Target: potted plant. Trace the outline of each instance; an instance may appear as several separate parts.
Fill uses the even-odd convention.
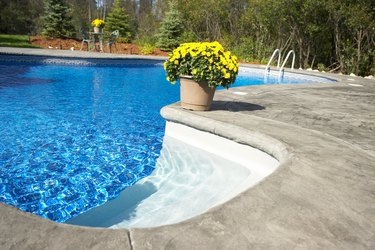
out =
[[[94,28],[94,33],[102,33],[102,28],[104,27],[105,23],[104,21],[98,18],[94,20],[93,20],[91,24]]]
[[[235,80],[238,73],[238,68],[237,57],[233,55],[229,51],[225,51],[221,44],[216,42],[206,42],[186,43],[182,44],[169,55],[168,59],[164,64],[164,68],[167,74],[167,80],[173,84],[179,79],[181,85],[180,90],[181,106],[186,109],[204,111],[209,110],[212,102],[216,87],[221,86],[228,88]]]

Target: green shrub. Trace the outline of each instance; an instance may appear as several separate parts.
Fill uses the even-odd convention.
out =
[[[317,65],[317,69],[320,71],[325,71],[325,65],[322,63],[318,63]]]
[[[130,38],[128,37],[119,37],[117,40],[118,43],[129,43],[130,42]]]
[[[136,44],[140,46],[143,46],[147,44],[151,44],[151,45],[155,46],[156,42],[157,42],[157,38],[153,36],[140,36],[133,42]]]
[[[184,31],[181,36],[180,41],[182,43],[184,43],[193,42],[197,40],[197,38],[192,32],[188,31]]]
[[[106,20],[106,29],[108,32],[112,32],[116,30],[119,30],[120,36],[121,38],[126,39],[129,41],[131,37],[131,32],[130,32],[128,16],[125,10],[122,6],[122,0],[115,0],[112,8],[108,15],[107,19]]]
[[[149,44],[147,43],[143,45],[141,49],[141,53],[144,55],[148,55],[153,53],[155,49],[155,46],[151,44]]]
[[[169,11],[167,11],[163,20],[161,24],[160,30],[158,36],[158,40],[157,45],[161,50],[166,51],[171,51],[179,46],[183,32],[184,31],[181,16],[178,10],[176,1],[170,1]]]
[[[42,33],[44,36],[56,38],[68,38],[73,37],[75,32],[74,27],[72,21],[72,12],[70,7],[62,0],[46,0],[46,9],[45,14],[43,18],[44,27]]]

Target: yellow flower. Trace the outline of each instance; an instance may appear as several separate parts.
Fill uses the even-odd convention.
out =
[[[196,57],[197,55],[197,53],[193,51],[190,51],[190,55],[193,57]]]
[[[226,65],[227,63],[226,59],[222,56],[220,56],[220,60],[222,64]]]
[[[238,67],[237,58],[228,51],[225,51],[223,47],[216,41],[214,42],[210,42],[186,43],[182,44],[169,55],[168,61],[164,62],[164,68],[168,76],[167,80],[173,84],[176,82],[171,82],[171,79],[175,79],[179,77],[179,71],[186,72],[186,70],[190,70],[190,75],[195,76],[193,77],[201,76],[212,81],[217,85],[221,85],[227,87],[231,84],[238,72]],[[199,67],[190,69],[192,62]]]
[[[187,53],[186,49],[184,47],[183,49],[182,47],[181,52],[182,57],[185,57]]]
[[[103,20],[96,18],[98,19],[93,20],[91,24],[92,24],[92,26],[101,28],[104,27],[104,23],[105,24]]]
[[[175,84],[176,82],[175,81],[171,81],[169,76],[168,78],[167,76],[166,80],[170,82],[171,84]]]

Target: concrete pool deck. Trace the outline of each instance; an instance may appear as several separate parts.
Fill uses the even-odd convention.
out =
[[[340,79],[338,83],[273,85],[242,87],[216,92],[211,112],[194,112],[183,110],[176,104],[163,108],[161,112],[166,119],[226,137],[235,141],[253,146],[273,155],[280,160],[281,166],[262,182],[226,203],[216,207],[201,215],[182,223],[154,228],[142,229],[121,229],[117,230],[81,227],[56,223],[21,211],[5,204],[0,203],[0,249],[271,249],[375,249],[375,80],[332,74],[322,74],[296,70],[300,72]],[[76,53],[71,51],[58,51],[58,55],[49,50],[29,50],[0,48],[0,53],[25,53],[61,56]],[[95,53],[80,52],[75,55],[80,56]],[[110,58],[108,53],[99,56]]]

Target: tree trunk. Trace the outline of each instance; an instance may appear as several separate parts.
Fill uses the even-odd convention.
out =
[[[340,66],[340,71],[342,72],[346,70],[346,68],[342,58],[341,49],[341,36],[340,32],[339,23],[338,21],[335,22],[334,31],[334,39],[335,49],[336,59],[338,62]]]

